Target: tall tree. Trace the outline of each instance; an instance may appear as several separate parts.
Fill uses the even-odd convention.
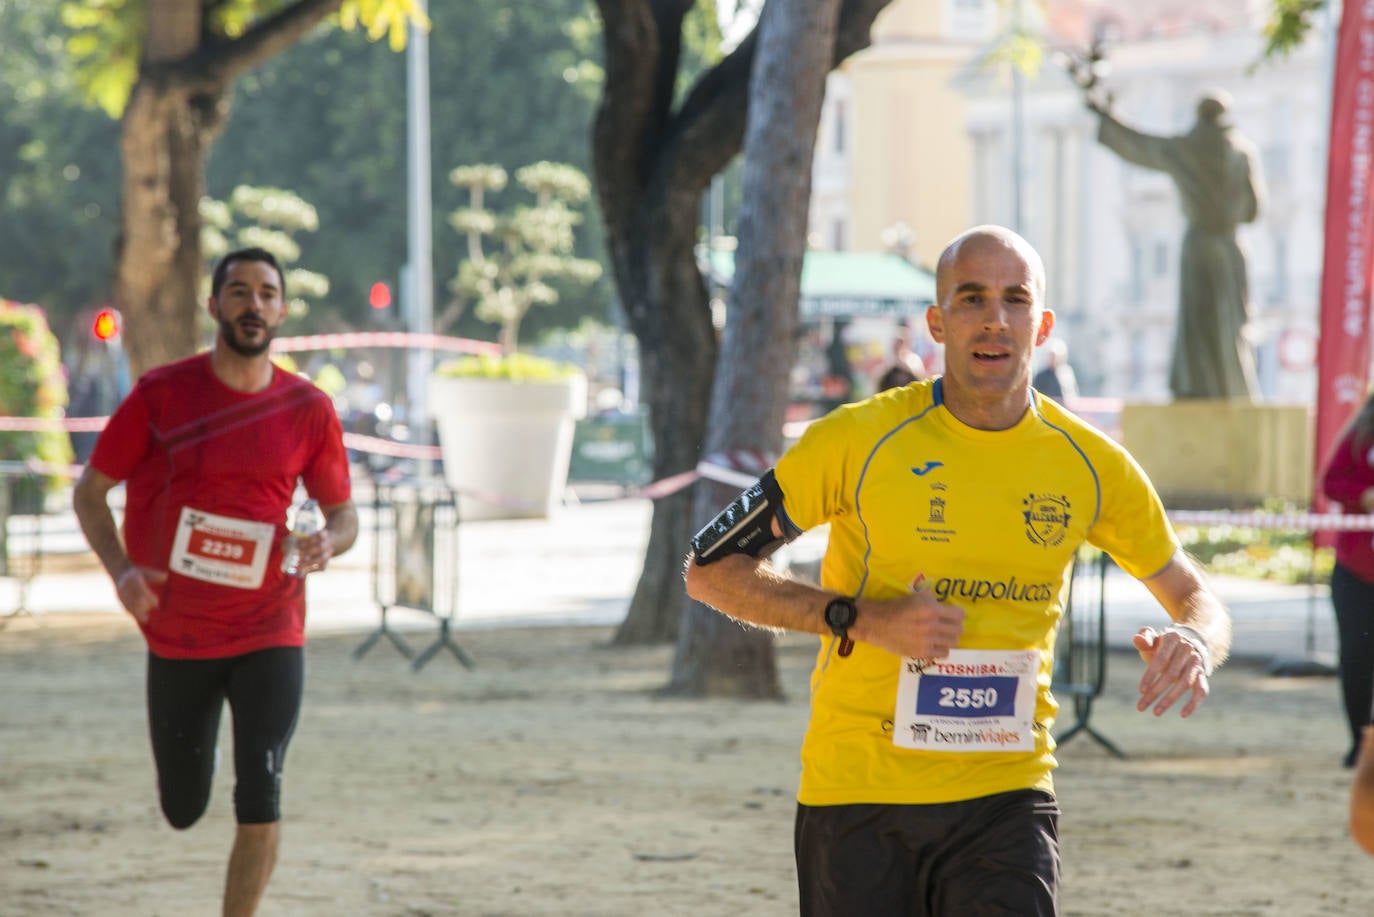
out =
[[[73,332],[77,310],[109,297],[114,221],[116,217],[118,160],[109,154],[118,139],[117,125],[99,112],[85,110],[72,78],[57,11],[37,2],[0,2],[0,125],[0,297],[43,305],[53,331],[60,336]],[[90,334],[83,322],[81,333]]]
[[[121,112],[122,201],[113,295],[125,316],[125,343],[135,373],[193,352],[197,343],[198,284],[202,267],[199,203],[205,192],[205,169],[209,149],[224,126],[235,79],[300,40],[329,15],[342,11],[345,23],[361,21],[375,38],[390,33],[394,47],[402,47],[407,22],[423,20],[414,0],[245,0],[229,4],[219,0],[135,0],[116,8],[99,0],[72,0],[67,21],[77,29],[72,51],[84,59],[88,90],[111,112]]]
[[[759,26],[735,50],[697,79],[680,101],[674,97],[682,59],[683,24],[692,0],[597,0],[603,22],[605,86],[593,131],[594,170],[614,281],[629,324],[640,344],[642,397],[648,408],[654,443],[654,476],[657,480],[695,467],[704,441],[718,350],[706,290],[695,258],[700,200],[711,179],[739,152],[744,139],[751,75],[759,40]],[[681,583],[681,561],[693,527],[693,493],[688,489],[655,501],[644,567],[626,618],[614,638],[620,644],[666,641],[676,638],[685,598]],[[871,22],[890,0],[843,0],[829,55],[831,67],[868,44]],[[788,373],[788,365],[764,366],[750,358],[735,370],[762,378]],[[809,159],[787,172],[796,181],[809,182]],[[794,123],[788,130],[808,130]]]
[[[308,332],[367,325],[384,316],[367,307],[367,292],[377,280],[396,282],[399,267],[406,259],[405,60],[365,41],[356,33],[322,29],[237,82],[233,115],[211,154],[208,171],[209,192],[220,196],[239,183],[287,187],[316,204],[324,231],[302,239],[302,259],[331,277],[331,297],[296,327]],[[463,163],[494,162],[516,165],[544,160],[565,162],[590,171],[590,151],[586,135],[601,85],[599,26],[589,0],[550,0],[513,4],[505,0],[470,0],[430,3],[430,60],[436,329],[448,307],[445,281],[454,275],[467,246],[445,219],[467,195],[442,177]],[[532,341],[550,326],[571,327],[588,314],[604,319],[611,296],[609,279],[587,286],[558,282],[560,301],[555,308],[533,310],[521,326],[521,341]],[[588,222],[576,238],[578,256],[604,262],[599,215],[588,207]],[[465,336],[493,338],[498,329],[467,310],[453,330]],[[487,198],[494,210],[505,211],[523,199],[524,189],[515,187]]]
[[[781,448],[790,369],[795,362],[801,270],[807,237],[812,161],[841,0],[770,0],[762,14],[750,90],[735,275],[730,292],[720,360],[716,369],[704,452],[709,455],[737,452],[777,455]],[[741,626],[697,602],[687,602],[680,628],[670,690],[677,694],[781,698],[770,632]],[[694,522],[704,524],[739,491],[716,483],[697,488]]]
[[[291,326],[301,333],[370,325],[382,317],[367,305],[368,291],[377,280],[394,281],[406,253],[405,58],[356,29],[316,28],[300,41],[235,81],[230,117],[209,154],[206,192],[223,200],[239,185],[288,188],[315,204],[323,231],[301,238],[302,260],[331,278],[331,293]],[[0,296],[43,305],[68,354],[90,327],[76,313],[111,298],[115,239],[119,231],[119,123],[79,93],[71,75],[80,62],[88,75],[94,60],[69,51],[69,38],[90,32],[94,25],[63,25],[63,5],[39,0],[0,0],[0,100]],[[601,89],[600,30],[592,0],[547,0],[519,5],[500,0],[430,3],[431,110],[436,177],[459,162],[567,162],[591,170],[587,132]],[[611,296],[609,277],[588,287],[559,283],[560,304],[532,313],[522,326],[522,339],[533,340],[550,326],[573,327],[585,316],[606,317]],[[442,218],[461,201],[460,189],[435,181],[435,278],[447,278],[456,268],[461,241]],[[577,255],[605,262],[599,216],[592,207],[577,240]],[[468,312],[458,333],[491,338],[496,330]],[[126,89],[108,100],[117,113],[134,75],[132,65],[120,73]],[[99,34],[95,48],[119,48],[119,34]],[[116,22],[103,14],[88,17],[91,22]]]

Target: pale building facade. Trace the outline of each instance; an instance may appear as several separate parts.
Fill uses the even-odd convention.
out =
[[[971,143],[964,129],[967,102],[951,78],[996,31],[997,0],[896,0],[875,20],[871,46],[853,57],[829,77],[815,154],[810,219],[812,249],[840,251],[902,250],[914,262],[931,269],[944,243],[968,225],[972,175]]]
[[[1096,122],[1053,50],[1084,49],[1095,34],[1105,38],[1115,115],[1140,131],[1179,135],[1192,127],[1197,98],[1216,87],[1232,94],[1234,123],[1260,150],[1267,194],[1259,219],[1239,234],[1248,251],[1251,310],[1261,397],[1266,401],[1307,403],[1315,388],[1315,336],[1321,271],[1330,65],[1324,22],[1296,54],[1261,63],[1267,0],[1218,0],[1204,5],[1180,0],[1059,0],[1002,4],[994,0],[896,0],[875,22],[872,45],[830,76],[813,166],[811,245],[815,249],[866,251],[904,249],[914,262],[930,268],[947,240],[971,224],[994,221],[1020,230],[1043,254],[1050,281],[1050,299],[1084,394],[1164,401],[1176,318],[1179,252],[1185,225],[1170,178],[1125,163],[1096,142]],[[1047,35],[1049,51],[1038,73],[1014,82],[1009,65],[983,63],[1014,15]]]
[[[1074,13],[1062,46],[1084,48],[1095,30],[1105,38],[1109,68],[1103,81],[1114,95],[1113,113],[1126,124],[1154,135],[1178,135],[1193,127],[1197,100],[1206,90],[1223,89],[1233,96],[1232,121],[1259,149],[1267,192],[1258,220],[1239,232],[1248,256],[1252,329],[1262,401],[1308,404],[1315,389],[1314,353],[1321,271],[1329,89],[1328,57],[1321,28],[1296,54],[1262,63],[1261,5],[1239,0],[1189,8],[1175,2],[1114,2],[1050,4],[1052,29],[1056,8]],[[1051,283],[1050,299],[1086,393],[1164,402],[1176,319],[1180,250],[1185,222],[1169,177],[1124,162],[1096,141],[1097,118],[1083,107],[1081,93],[1058,64],[1051,62],[1023,87],[1020,143],[1025,168],[1020,186],[1023,233],[1043,253]],[[1011,99],[1003,80],[971,68],[960,80],[968,95],[967,128],[974,146],[972,219],[1011,225],[1018,188],[1008,165],[1016,146]]]

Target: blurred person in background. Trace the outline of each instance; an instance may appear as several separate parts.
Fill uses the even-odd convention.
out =
[[[1330,590],[1337,626],[1339,675],[1350,740],[1343,762],[1346,767],[1354,767],[1364,727],[1371,721],[1371,699],[1374,695],[1374,549],[1369,531],[1343,531],[1336,534],[1334,569],[1331,578]],[[1323,494],[1346,513],[1358,515],[1374,513],[1374,394],[1370,394],[1343,430],[1325,463],[1321,482]]]
[[[1068,352],[1066,343],[1061,338],[1053,338],[1045,344],[1046,358],[1045,366],[1032,378],[1032,387],[1041,393],[1061,404],[1070,403],[1079,396],[1075,372],[1068,361]]]
[[[921,358],[912,347],[912,331],[906,323],[902,322],[893,338],[890,358],[875,381],[875,391],[879,392],[928,378],[928,372]]]

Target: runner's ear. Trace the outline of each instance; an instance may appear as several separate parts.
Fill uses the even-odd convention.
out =
[[[1036,338],[1036,346],[1043,345],[1048,338],[1054,325],[1055,313],[1049,309],[1043,309],[1041,316]]]
[[[943,315],[937,303],[928,307],[926,313],[927,326],[932,339],[937,343],[944,343]]]

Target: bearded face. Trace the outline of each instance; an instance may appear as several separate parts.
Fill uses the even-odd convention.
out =
[[[286,307],[282,294],[281,278],[271,265],[260,261],[233,261],[226,269],[224,282],[218,295],[210,299],[211,313],[218,325],[220,338],[231,351],[244,357],[256,357],[266,352],[286,316]]]

